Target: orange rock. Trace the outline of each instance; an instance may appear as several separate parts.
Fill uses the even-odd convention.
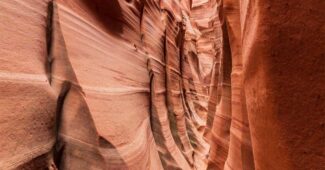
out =
[[[296,2],[256,0],[107,0],[1,0],[0,5],[0,147],[0,169],[66,169],[71,170],[144,169],[157,170],[161,169],[266,170],[324,169],[325,135],[324,129],[325,97],[324,16],[324,2],[307,0]]]

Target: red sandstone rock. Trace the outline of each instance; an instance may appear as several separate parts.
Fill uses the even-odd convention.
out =
[[[0,58],[1,62],[0,67],[0,133],[1,138],[0,143],[0,169],[12,169],[20,166],[37,168],[37,167],[47,167],[51,149],[55,142],[55,116],[57,95],[51,87],[47,74],[47,39],[46,34],[48,7],[48,1],[36,1],[32,0],[20,1],[4,0],[0,2]]]
[[[247,104],[248,117],[252,143],[254,159],[256,169],[324,169],[325,135],[324,130],[325,88],[325,79],[324,32],[324,1],[305,1],[289,2],[277,0],[273,1],[260,0],[255,2],[244,2],[243,11],[248,11],[242,14],[244,19],[242,24],[243,30],[242,50],[244,70],[244,86]]]
[[[256,0],[116,0],[1,0],[0,5],[0,101],[0,169],[65,169],[69,170],[116,169],[179,169],[270,170],[323,169],[325,160],[325,134],[324,130],[325,116],[325,99],[324,13],[325,3],[320,0],[315,2],[310,0],[296,2]]]

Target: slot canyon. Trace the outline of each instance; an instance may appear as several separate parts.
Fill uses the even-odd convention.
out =
[[[0,170],[191,170],[325,170],[325,0],[0,0]]]

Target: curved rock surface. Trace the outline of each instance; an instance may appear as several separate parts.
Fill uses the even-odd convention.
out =
[[[272,0],[81,0],[0,0],[0,7],[0,154],[0,170],[17,169],[104,170],[108,169],[159,170],[190,169],[234,170],[320,170],[325,168],[325,18],[325,0],[288,1]]]

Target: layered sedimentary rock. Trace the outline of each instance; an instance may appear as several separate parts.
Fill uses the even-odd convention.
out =
[[[0,54],[1,62],[0,67],[1,73],[0,92],[1,90],[0,109],[1,118],[0,129],[0,134],[1,138],[0,143],[1,148],[0,155],[0,169],[10,169],[27,166],[40,167],[47,167],[47,158],[48,154],[55,143],[55,124],[57,95],[52,89],[47,76],[47,39],[46,35],[48,6],[48,1],[1,1],[0,4],[0,32],[1,36],[0,41],[1,47]]]
[[[220,104],[217,104],[211,136],[212,140],[209,161],[210,169],[323,169],[325,143],[324,138],[324,103],[322,99],[324,95],[325,70],[324,43],[324,18],[320,17],[325,14],[321,9],[325,6],[324,2],[301,1],[297,2],[273,1],[239,1],[226,0],[217,2],[222,16],[220,19],[223,31],[224,50],[222,67],[230,67],[226,64],[229,53],[231,57],[231,96],[228,90],[223,88],[221,92]],[[231,111],[229,116],[229,105],[218,110],[218,105],[223,106],[223,96],[231,97]],[[221,77],[221,81],[229,83],[229,68],[221,68],[222,73],[226,73]],[[229,119],[231,115],[231,122],[230,129],[228,123],[221,127],[227,126],[227,130],[221,128],[217,120],[221,117],[223,122]],[[222,117],[218,115],[228,115]],[[317,92],[312,89],[316,88]]]
[[[295,2],[259,0],[53,0],[0,0],[0,7],[0,118],[0,169],[66,169],[70,170],[115,169],[214,169],[237,170],[323,169],[325,160],[325,102],[324,10],[325,2],[308,0]]]

